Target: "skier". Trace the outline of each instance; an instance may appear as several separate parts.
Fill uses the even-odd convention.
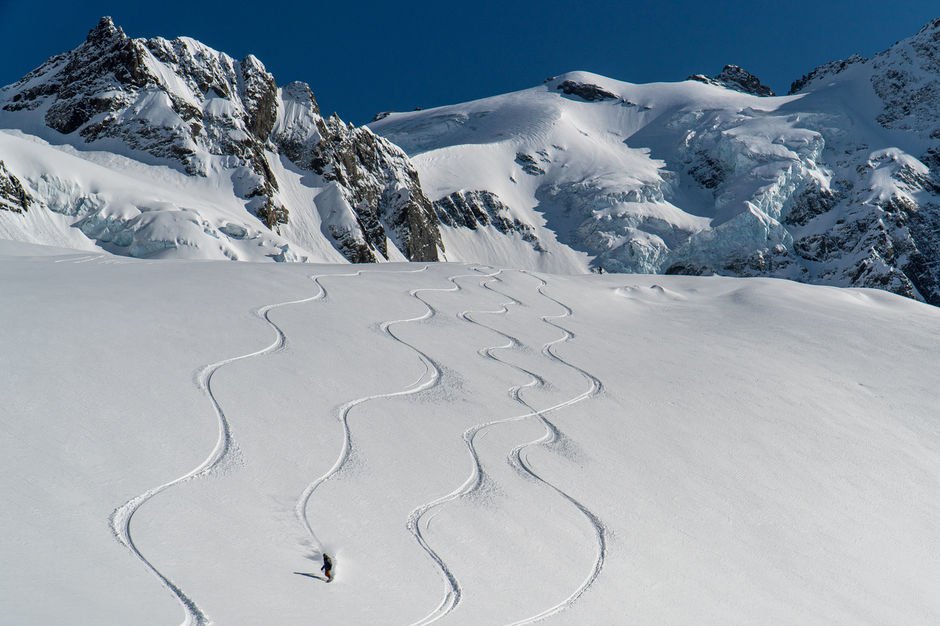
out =
[[[331,582],[333,577],[332,574],[332,570],[333,564],[331,559],[328,554],[324,553],[322,554],[323,560],[323,564],[320,571],[324,572],[327,582]]]

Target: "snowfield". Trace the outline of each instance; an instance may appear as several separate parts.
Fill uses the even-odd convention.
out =
[[[465,264],[319,265],[135,259],[0,241],[0,379],[3,383],[0,532],[0,622],[15,624],[338,624],[866,623],[931,624],[940,617],[940,414],[938,410],[940,310],[886,292],[802,285],[782,280],[638,275],[555,275]],[[336,579],[329,585],[294,572],[319,573],[322,550],[334,557]]]

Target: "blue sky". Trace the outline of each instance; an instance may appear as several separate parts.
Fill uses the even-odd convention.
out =
[[[75,47],[101,15],[110,15],[132,37],[188,35],[238,58],[253,52],[282,84],[295,80],[308,81],[325,112],[337,111],[346,120],[362,124],[381,110],[410,110],[464,101],[533,86],[548,76],[580,68],[630,82],[677,81],[692,73],[717,73],[725,63],[736,63],[753,72],[778,92],[786,92],[791,81],[822,63],[858,52],[866,57],[916,32],[925,22],[940,15],[937,0],[887,2],[859,0],[770,2],[649,0],[643,2],[475,0],[471,2],[361,2],[251,3],[167,0],[141,3],[0,0],[0,84],[11,83],[53,54]]]

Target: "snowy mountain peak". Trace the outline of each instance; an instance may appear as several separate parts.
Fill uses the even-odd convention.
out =
[[[807,85],[822,78],[840,73],[850,66],[855,64],[868,62],[868,59],[855,54],[846,59],[828,62],[815,68],[810,72],[802,76],[791,84],[788,94],[793,95],[803,92]]]
[[[595,102],[607,100],[620,100],[621,96],[597,84],[606,81],[605,77],[581,71],[575,71],[547,79],[545,83],[563,94],[575,97],[588,102]]]
[[[259,237],[279,251],[266,257],[332,260],[332,254],[314,253],[323,237],[348,260],[412,259],[437,260],[441,251],[432,208],[408,159],[389,142],[335,120],[324,120],[311,90],[304,83],[292,83],[282,90],[260,60],[250,54],[240,61],[190,38],[131,39],[107,17],[103,17],[78,48],[52,58],[18,82],[0,91],[0,119],[5,127],[21,129],[55,144],[67,144],[82,152],[106,150],[152,166],[167,166],[184,174],[206,179],[214,189],[228,187],[248,212],[273,232]],[[321,189],[336,179],[342,192],[313,199]],[[218,248],[212,239],[201,243],[187,238],[184,246]],[[162,237],[156,247],[178,249],[179,242]],[[121,243],[146,236],[138,230],[115,239]],[[302,216],[299,230],[288,228],[291,215]],[[204,228],[211,238],[225,237],[225,230]],[[235,254],[222,245],[217,253],[230,259]],[[121,224],[133,230],[134,211]],[[105,241],[117,253],[111,233]],[[234,231],[252,230],[250,221]],[[151,250],[149,244],[126,251]],[[299,250],[285,256],[285,246]],[[83,208],[96,204],[82,201]],[[294,174],[306,170],[312,175]]]
[[[443,259],[479,262],[559,272],[605,271],[778,277],[843,286],[876,287],[937,304],[940,300],[940,19],[869,60],[857,56],[823,65],[794,83],[795,96],[779,97],[740,66],[727,65],[719,74],[676,83],[632,84],[584,71],[569,72],[522,91],[434,109],[381,115],[369,127],[356,128],[334,115],[324,117],[308,84],[278,85],[260,60],[250,54],[240,61],[188,37],[133,39],[104,17],[81,45],[48,61],[0,94],[0,237],[141,256],[365,262]]]
[[[90,30],[86,39],[86,42],[100,45],[101,42],[108,40],[116,36],[122,38],[126,37],[122,29],[116,26],[110,16],[103,16],[99,21],[95,28]]]
[[[935,39],[940,36],[940,18],[936,18],[926,23],[921,29],[920,29],[915,37],[918,37],[926,33],[931,33],[931,36]]]
[[[468,259],[482,254],[484,236],[513,246],[515,258],[545,269],[564,262],[567,272],[594,268],[622,272],[769,276],[836,285],[880,288],[940,305],[940,60],[937,22],[871,59],[855,57],[821,66],[795,84],[796,97],[777,97],[753,75],[737,66],[726,66],[720,75],[679,83],[630,84],[586,72],[571,72],[548,80],[543,86],[439,109],[389,115],[369,126],[409,150],[433,199],[446,216],[442,230],[447,248]],[[510,217],[529,229],[489,235],[494,215]],[[585,256],[572,258],[556,252],[560,244]],[[521,235],[528,234],[544,252],[532,257],[533,246]]]

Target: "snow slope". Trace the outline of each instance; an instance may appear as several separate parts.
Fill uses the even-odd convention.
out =
[[[387,264],[367,267],[139,260],[3,242],[0,246],[3,407],[0,416],[2,482],[0,604],[4,623],[458,623],[935,623],[939,617],[940,431],[936,407],[940,318],[937,309],[884,292],[814,287],[779,280],[625,275],[567,277],[461,264]],[[336,580],[328,585],[293,572],[317,572],[322,550],[334,556]]]
[[[273,232],[246,213],[243,204],[232,192],[231,181],[188,176],[170,167],[148,165],[108,152],[80,152],[66,145],[55,146],[36,137],[12,130],[1,130],[0,150],[6,157],[6,162],[47,205],[18,213],[0,212],[0,238],[35,243],[149,258],[193,258],[242,260],[271,258],[331,262],[345,262],[343,256],[319,234],[320,218],[313,205],[312,192],[298,185],[290,191],[307,199],[310,211],[296,211],[294,224],[283,226],[283,235],[290,235],[297,253],[290,249],[291,241]]]

